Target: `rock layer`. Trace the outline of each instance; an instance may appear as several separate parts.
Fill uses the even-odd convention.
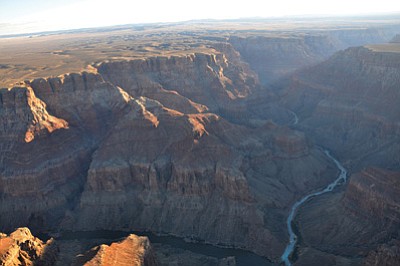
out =
[[[274,258],[278,258],[284,246],[286,209],[294,200],[314,187],[324,186],[334,177],[335,167],[324,157],[322,152],[308,143],[302,133],[270,123],[263,123],[256,127],[236,124],[248,117],[245,101],[251,93],[259,89],[257,78],[233,51],[230,45],[220,47],[228,54],[191,54],[183,56],[159,57],[122,62],[102,63],[97,66],[97,71],[67,74],[57,77],[37,79],[23,82],[22,88],[2,91],[2,104],[14,108],[17,97],[13,96],[17,91],[31,91],[31,97],[35,97],[42,121],[32,115],[25,121],[17,117],[10,127],[4,127],[6,138],[19,138],[21,142],[1,142],[2,157],[0,224],[5,230],[17,225],[30,225],[33,229],[50,230],[57,228],[75,230],[113,229],[118,230],[148,230],[203,240],[210,243],[240,247]],[[38,124],[38,133],[28,144],[24,139],[31,120]],[[29,112],[28,99],[19,102]]]
[[[300,116],[301,124],[312,136],[316,142],[336,152],[345,160],[352,160],[358,169],[372,164],[380,167],[395,169],[400,161],[398,150],[400,123],[398,115],[400,111],[398,103],[400,99],[398,87],[400,83],[400,54],[370,50],[364,47],[359,47],[348,49],[336,54],[328,60],[293,77],[292,82],[284,92],[283,102]]]

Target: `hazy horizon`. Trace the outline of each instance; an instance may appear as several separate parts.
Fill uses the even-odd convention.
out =
[[[152,1],[136,3],[132,1],[124,0],[104,1],[86,0],[82,1],[76,0],[67,1],[63,0],[50,0],[30,1],[26,0],[12,1],[0,0],[0,35],[28,33],[47,31],[99,27],[126,24],[173,22],[207,19],[228,19],[251,18],[257,17],[264,18],[299,16],[350,16],[384,14],[382,13],[393,14],[400,12],[400,1],[383,0],[378,3],[373,1],[346,1],[340,0],[333,2],[324,2],[312,0],[301,1],[285,0],[274,3],[267,3],[262,1],[252,0],[234,3],[225,0],[221,1],[206,0],[200,3],[176,0],[168,1]]]

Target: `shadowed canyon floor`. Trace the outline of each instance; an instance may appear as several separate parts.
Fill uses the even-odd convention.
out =
[[[138,265],[245,265],[247,256],[249,265],[279,265],[288,241],[288,225],[297,235],[297,242],[287,262],[296,265],[372,265],[398,262],[400,215],[400,156],[400,90],[400,45],[397,41],[400,30],[400,20],[390,17],[372,18],[267,20],[204,22],[126,26],[0,38],[0,97],[0,231],[10,233],[17,227],[28,227],[36,234],[53,234],[58,247],[57,265],[108,265],[114,260],[121,266],[132,260]],[[348,170],[348,183],[318,197],[309,198],[294,211],[289,226],[286,222],[293,205],[308,195],[316,195],[337,179],[340,173],[338,162]],[[128,236],[132,232],[151,232],[198,242],[199,248],[185,248],[184,244],[170,245],[167,240],[149,242],[146,237]],[[63,232],[99,232],[114,231],[113,237],[63,239]],[[13,241],[11,235],[1,238],[1,254],[34,254],[14,244],[12,253],[6,251]],[[243,249],[253,254],[224,253],[221,247]],[[209,253],[203,244],[220,246]],[[329,149],[338,161],[324,154],[324,149]],[[35,254],[29,261],[40,259],[40,248]],[[37,240],[28,241],[38,241],[35,247],[49,245]]]

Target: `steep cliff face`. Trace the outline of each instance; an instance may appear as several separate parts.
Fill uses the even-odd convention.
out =
[[[76,203],[76,198],[82,190],[92,153],[100,138],[104,135],[112,122],[126,104],[122,94],[111,85],[103,81],[98,75],[84,73],[67,75],[58,78],[40,79],[25,83],[25,87],[2,91],[2,114],[3,125],[1,163],[2,171],[0,180],[1,188],[1,214],[0,218],[2,230],[9,230],[17,226],[29,225],[33,229],[48,228],[60,222],[66,211],[71,209]]]
[[[110,266],[114,265],[117,266],[122,265],[143,266],[154,266],[158,265],[157,260],[151,246],[149,239],[146,237],[142,237],[132,234],[118,242],[113,243],[110,245],[101,245],[96,247],[91,250],[84,256],[80,258],[81,265],[92,266],[101,266],[99,265]]]
[[[302,133],[270,123],[249,127],[231,122],[247,116],[245,98],[259,87],[256,77],[233,51],[230,45],[219,47],[228,54],[195,54],[98,64],[98,71],[67,74],[58,77],[38,79],[24,82],[22,87],[2,91],[2,109],[12,120],[4,120],[5,139],[20,139],[12,142],[2,141],[2,154],[0,225],[6,230],[18,225],[28,225],[37,230],[51,230],[55,228],[78,230],[112,229],[117,230],[148,230],[204,240],[209,243],[231,245],[251,250],[274,259],[278,258],[284,246],[286,237],[285,220],[287,209],[293,201],[313,188],[324,186],[334,177],[336,170],[321,151],[309,145]],[[26,133],[29,129],[33,138],[26,140]]]
[[[31,223],[40,226],[48,223],[41,218],[40,212],[50,214],[52,220],[58,219],[63,215],[55,210],[60,206],[66,206],[70,198],[69,194],[78,189],[78,184],[66,184],[72,180],[78,183],[81,168],[79,164],[84,162],[85,151],[76,146],[72,149],[65,149],[68,144],[68,140],[72,140],[75,136],[67,133],[69,126],[66,120],[49,114],[46,104],[36,96],[32,88],[28,87],[21,87],[1,91],[1,146],[0,167],[1,171],[0,186],[1,204],[0,209],[2,214],[0,218],[2,230],[8,230]],[[66,173],[63,167],[67,167],[71,170]],[[74,156],[70,156],[73,151]],[[49,154],[55,155],[53,158]]]
[[[239,37],[233,36],[228,40],[259,75],[260,81],[264,84],[270,84],[276,81],[280,78],[292,73],[296,70],[320,61],[328,55],[333,53],[336,48],[331,44],[331,40],[326,36],[301,36],[275,37],[264,37],[260,36],[246,37]]]
[[[59,77],[43,79],[35,79],[26,83],[33,89],[38,97],[44,101],[55,115],[63,118],[68,121],[70,128],[80,130],[82,135],[88,135],[96,141],[100,140],[104,134],[106,134],[113,122],[123,113],[126,106],[126,96],[122,90],[118,89],[113,85],[103,80],[102,76],[96,73],[83,72],[79,73],[65,74]]]
[[[257,36],[243,37],[233,36],[228,40],[233,46],[258,74],[260,78],[261,83],[268,85],[278,83],[280,79],[288,76],[305,67],[311,66],[321,62],[336,52],[349,47],[370,44],[375,44],[388,42],[400,30],[397,26],[389,27],[358,29],[347,29],[343,30],[339,29],[328,29],[323,31],[315,30],[311,32],[297,33],[288,33],[287,35]]]
[[[0,264],[5,266],[34,265],[53,265],[57,256],[57,247],[52,239],[45,243],[39,239],[33,236],[28,228],[18,228],[9,235],[0,233]]]
[[[285,208],[295,196],[296,188],[301,191],[307,190],[306,182],[312,182],[318,184],[324,183],[320,176],[329,171],[324,160],[317,159],[321,154],[315,150],[310,151],[301,135],[286,132],[287,140],[272,128],[265,133],[234,125],[214,114],[197,114],[185,115],[166,108],[157,102],[143,98],[137,101],[138,107],[121,119],[93,155],[85,188],[80,201],[76,220],[70,220],[72,229],[84,230],[112,228],[125,230],[130,229],[150,230],[158,232],[168,232],[181,236],[190,236],[202,239],[214,244],[231,244],[252,249],[262,254],[278,254],[284,243],[277,239],[280,234],[284,234],[284,226],[275,224],[279,229],[277,236],[271,233],[261,212],[262,208]],[[265,193],[269,190],[278,190],[282,193]],[[269,164],[272,172],[265,176]],[[306,167],[308,163],[313,163],[313,168]],[[284,219],[283,209],[279,219]],[[299,175],[299,179],[295,180],[295,175]],[[275,186],[269,187],[272,182]],[[274,158],[272,154],[280,157]]]
[[[32,88],[27,87],[16,87],[11,89],[1,89],[0,92],[1,116],[0,121],[2,125],[1,134],[2,139],[12,142],[31,142],[37,135],[51,133],[56,130],[69,127],[66,121],[53,116],[48,113],[45,103],[36,97]]]
[[[293,77],[293,81],[287,89],[283,98],[283,102],[300,116],[300,123],[315,139],[319,143],[335,151],[345,160],[352,160],[358,163],[358,169],[373,164],[381,167],[396,168],[400,161],[399,154],[399,117],[400,109],[398,104],[400,97],[398,86],[400,82],[400,54],[372,50],[362,47],[346,49],[336,54],[328,60]]]
[[[122,62],[108,63],[104,63],[97,66],[100,74],[108,81],[120,87],[134,97],[145,96],[159,101],[168,108],[172,108],[182,112],[189,113],[204,111],[203,105],[207,106],[211,111],[216,112],[226,107],[234,101],[243,97],[247,97],[256,83],[256,78],[251,72],[247,73],[239,70],[233,62],[228,68],[228,61],[225,55],[220,53],[212,54],[202,54],[198,53],[184,56],[158,57]],[[173,99],[169,96],[173,94]],[[178,95],[183,97],[175,97]]]

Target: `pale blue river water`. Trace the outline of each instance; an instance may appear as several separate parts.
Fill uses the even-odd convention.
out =
[[[307,195],[302,198],[293,204],[291,210],[287,219],[287,228],[289,236],[289,241],[284,252],[281,257],[282,262],[284,262],[286,266],[290,266],[292,265],[289,258],[293,252],[294,249],[297,242],[297,236],[294,231],[292,226],[292,222],[294,218],[299,207],[311,198],[330,192],[336,187],[346,182],[347,180],[347,171],[341,164],[338,160],[331,155],[329,151],[325,150],[325,154],[332,160],[340,171],[340,173],[337,178],[324,189]]]

